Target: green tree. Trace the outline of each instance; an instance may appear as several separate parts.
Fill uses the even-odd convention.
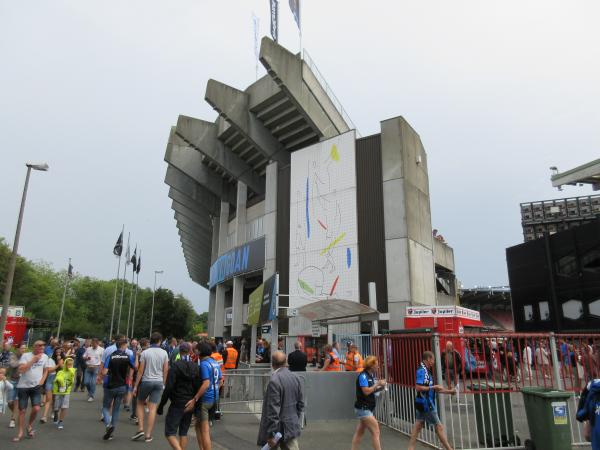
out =
[[[108,337],[110,330],[115,284],[115,280],[102,280],[87,276],[77,276],[70,281],[65,302],[61,335],[65,336]],[[56,271],[46,262],[33,262],[17,257],[11,304],[24,306],[28,317],[58,322],[62,297],[66,279],[66,271]],[[184,337],[190,333],[194,324],[202,321],[195,312],[189,300],[180,294],[176,296],[169,289],[158,289],[156,293],[155,312],[153,328],[166,336]],[[137,295],[136,315],[134,335],[140,337],[149,335],[152,289],[139,287]],[[0,291],[4,288],[11,251],[4,239],[0,238]],[[120,327],[122,333],[126,332],[131,283],[125,281]],[[115,313],[115,324],[114,331],[116,332],[122,280],[119,280]]]

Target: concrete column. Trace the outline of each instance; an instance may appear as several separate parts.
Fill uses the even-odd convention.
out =
[[[216,295],[216,290],[212,289],[209,293],[209,300],[208,323],[208,330],[207,330],[209,337],[215,336],[215,317]]]
[[[278,162],[272,162],[266,168],[265,208],[265,212],[263,220],[263,227],[265,235],[266,254],[265,263],[265,268],[263,271],[263,280],[265,280],[275,273],[276,251],[277,214],[277,194],[278,166]]]
[[[278,162],[272,162],[266,168],[265,206],[265,213],[263,221],[263,227],[265,235],[266,256],[265,257],[265,267],[263,271],[263,281],[275,274],[276,270],[276,245],[277,223],[277,198]],[[279,328],[278,324],[272,324],[271,345],[272,352],[277,350],[278,340],[277,331]]]
[[[381,138],[382,172],[388,302],[390,318],[390,329],[402,329],[406,306],[410,304],[435,304],[436,297],[428,179],[427,158],[419,136],[409,124],[401,117],[397,117],[381,122]]]
[[[227,288],[224,284],[220,284],[216,286],[215,312],[214,331],[214,337],[223,337],[224,327],[224,313],[225,297]]]
[[[214,314],[214,337],[223,337],[224,321],[224,311],[226,287],[222,284],[216,286]],[[227,202],[221,201],[221,206],[220,215],[218,223],[218,255],[223,254],[226,250],[228,230],[229,208],[229,203]]]
[[[233,278],[232,311],[232,316],[231,337],[241,337],[242,333],[243,311],[243,297],[245,280],[243,276],[239,276]],[[246,213],[247,191],[247,186],[242,182],[238,181],[237,186],[237,199],[235,225],[236,225],[236,245],[242,245],[246,240]]]

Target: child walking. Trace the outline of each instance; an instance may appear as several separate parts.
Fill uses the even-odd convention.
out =
[[[6,413],[8,409],[8,404],[10,400],[12,392],[14,388],[11,382],[7,379],[6,374],[6,368],[0,368],[0,414]]]
[[[64,420],[69,406],[70,394],[75,382],[76,374],[76,369],[74,369],[74,360],[71,358],[66,358],[63,368],[56,373],[56,377],[53,384],[53,390],[54,403],[53,407],[54,413],[54,422],[61,431],[64,427]]]

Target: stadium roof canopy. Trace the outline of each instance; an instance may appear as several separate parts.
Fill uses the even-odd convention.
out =
[[[592,184],[594,190],[600,190],[600,159],[595,160],[587,163],[564,172],[552,175],[551,179],[553,187],[560,187],[564,185],[575,185],[579,183]]]
[[[370,321],[379,319],[379,315],[378,311],[364,304],[349,300],[339,299],[324,299],[308,304],[298,308],[298,314],[312,321],[317,321],[322,324],[347,323],[361,321]]]

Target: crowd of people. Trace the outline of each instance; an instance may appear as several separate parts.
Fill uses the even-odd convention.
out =
[[[0,413],[10,413],[9,428],[16,428],[15,443],[26,437],[35,437],[38,415],[40,425],[46,424],[50,418],[59,430],[64,429],[71,396],[77,392],[85,392],[88,403],[95,403],[97,386],[103,386],[103,395],[100,413],[104,427],[103,440],[112,441],[119,422],[121,407],[130,413],[129,419],[138,428],[130,440],[151,442],[157,414],[161,415],[167,404],[164,434],[172,449],[186,448],[188,430],[194,422],[199,449],[211,449],[209,424],[219,416],[218,408],[219,392],[222,388],[225,370],[235,368],[238,362],[238,352],[230,341],[224,345],[208,340],[189,342],[176,340],[164,341],[160,333],[153,333],[150,339],[130,340],[123,336],[116,336],[112,342],[101,343],[98,339],[63,341],[52,339],[47,343],[37,340],[29,350],[24,344],[13,349],[10,342],[5,342],[0,357]]]
[[[62,341],[51,339],[47,343],[37,340],[29,350],[24,344],[13,349],[7,341],[0,356],[0,413],[10,414],[9,427],[17,429],[13,442],[35,437],[35,426],[51,420],[60,431],[65,428],[71,395],[83,392],[90,404],[95,403],[97,386],[102,386],[103,396],[99,411],[104,427],[102,440],[111,441],[118,427],[121,408],[129,413],[129,419],[137,428],[130,440],[152,442],[157,415],[163,415],[168,405],[164,423],[164,436],[173,449],[187,448],[189,427],[195,427],[198,446],[202,450],[211,449],[210,425],[220,418],[219,404],[227,371],[237,368],[245,349],[237,343],[202,339],[189,342],[175,339],[164,340],[159,333],[153,333],[150,339],[128,339],[120,334],[111,342],[102,343],[97,339]],[[597,353],[592,343],[557,341],[557,358],[553,358],[545,340],[516,342],[500,340],[485,342],[489,351],[477,352],[477,343],[465,343],[463,351],[456,350],[454,340],[448,340],[441,354],[441,366],[446,385],[434,381],[435,356],[426,350],[416,371],[415,422],[408,449],[413,449],[419,434],[425,426],[433,427],[446,450],[451,448],[437,412],[436,399],[438,394],[456,395],[458,381],[476,365],[471,358],[476,352],[493,370],[487,376],[493,376],[503,360],[505,377],[531,377],[530,371],[539,371],[545,377],[553,361],[558,360],[560,374],[568,374],[582,390],[578,419],[591,419],[600,405],[600,380],[594,380],[598,375]],[[272,373],[265,394],[257,444],[298,450],[304,399],[303,388],[296,373],[308,370],[308,360],[301,341],[295,342],[293,351],[287,355],[281,350],[271,352],[267,341],[258,339],[255,361],[271,363]],[[378,378],[380,364],[376,356],[363,357],[354,343],[349,341],[343,354],[338,343],[323,346],[323,359],[315,370],[326,372],[355,372],[355,415],[358,422],[352,441],[352,449],[358,449],[363,436],[368,430],[374,450],[380,449],[379,425],[374,416],[377,399],[387,387],[386,380]],[[594,430],[595,420],[587,421],[588,430]]]

